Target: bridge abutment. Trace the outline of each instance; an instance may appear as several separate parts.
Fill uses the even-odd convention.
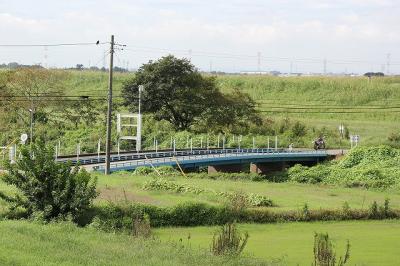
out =
[[[261,163],[251,163],[250,166],[250,171],[251,173],[264,174],[270,174],[276,172],[282,171],[288,167],[289,165],[285,162],[265,162]]]
[[[209,165],[208,168],[208,173],[224,172],[229,173],[235,173],[242,172],[243,170],[243,165],[241,164],[227,164],[225,165]]]

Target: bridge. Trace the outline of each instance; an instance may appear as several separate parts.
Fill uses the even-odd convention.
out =
[[[258,173],[267,174],[271,172],[282,170],[289,166],[299,163],[305,165],[312,165],[327,159],[332,154],[326,151],[273,149],[261,148],[253,149],[208,149],[173,151],[130,153],[111,156],[111,172],[122,171],[132,171],[139,167],[150,167],[165,166],[180,167],[188,171],[197,169],[200,167],[208,167],[208,172],[233,172],[248,171]],[[58,161],[71,161],[74,163],[78,163],[90,171],[92,170],[104,172],[104,156],[89,155],[79,158],[59,158]]]

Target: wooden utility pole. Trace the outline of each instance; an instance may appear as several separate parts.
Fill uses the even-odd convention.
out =
[[[109,81],[108,100],[107,121],[106,142],[106,148],[105,169],[105,173],[107,176],[110,172],[110,164],[111,142],[111,134],[112,120],[111,122],[112,116],[112,92],[113,70],[113,65],[114,43],[114,35],[111,35],[110,51],[110,55],[109,76]]]

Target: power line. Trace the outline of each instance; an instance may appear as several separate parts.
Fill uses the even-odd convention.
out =
[[[303,114],[373,114],[372,112],[364,111],[355,111],[351,112],[345,111],[307,111],[303,112],[295,111],[275,110],[270,110],[272,111],[266,110],[262,110],[258,112],[267,113],[284,113]],[[392,113],[400,113],[400,110],[396,111],[397,110],[389,111]],[[387,114],[383,112],[382,112],[378,112],[374,114]]]
[[[100,45],[107,44],[107,42],[97,42],[91,43],[93,42],[90,42],[86,43],[67,43],[49,44],[0,44],[0,47],[50,47],[69,46],[81,46]]]
[[[190,50],[192,56],[197,56],[216,57],[234,59],[246,58],[251,59],[264,59],[272,61],[283,61],[307,63],[313,63],[320,64],[321,59],[317,58],[303,58],[281,57],[270,57],[262,56],[261,53],[256,55],[251,55],[228,53],[214,52],[210,52]],[[161,48],[150,47],[144,46],[130,45],[126,45],[127,48],[124,48],[124,50],[136,52],[172,52],[188,55],[188,50],[184,50]],[[329,60],[329,64],[357,64],[361,63],[374,64],[381,64],[381,62],[376,62],[361,60]],[[400,62],[391,62],[391,65],[400,65]],[[325,58],[321,60],[326,60]]]

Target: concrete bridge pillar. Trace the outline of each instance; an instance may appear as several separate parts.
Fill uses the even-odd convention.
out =
[[[284,162],[266,162],[264,163],[251,163],[250,166],[250,171],[251,173],[264,174],[270,174],[274,172],[282,171],[289,166]]]
[[[240,164],[228,164],[226,165],[209,165],[208,168],[208,173],[224,172],[229,173],[235,173],[242,172],[243,170],[243,166]]]

